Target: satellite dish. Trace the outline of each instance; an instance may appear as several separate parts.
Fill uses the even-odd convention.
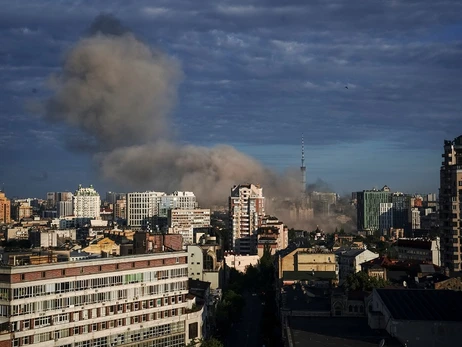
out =
[[[379,347],[384,347],[385,345],[385,339],[382,339],[379,343]]]

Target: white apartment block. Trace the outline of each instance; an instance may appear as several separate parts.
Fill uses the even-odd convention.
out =
[[[211,223],[210,216],[210,209],[173,209],[168,211],[168,219],[169,233],[177,234],[181,234],[183,237],[183,245],[190,245],[194,243],[194,228],[209,227]]]
[[[65,201],[59,201],[57,205],[57,217],[60,218],[68,216],[72,216],[74,212],[73,203],[73,201],[71,200],[67,200]]]
[[[3,265],[0,270],[0,347],[11,347],[32,345],[36,347],[110,347],[114,346],[135,347],[184,347],[194,338],[201,338],[204,308],[191,312],[187,311],[188,277],[187,252],[168,252],[124,257],[91,259],[73,262],[65,262],[36,265],[14,266]]]
[[[255,249],[256,235],[255,235],[260,223],[261,218],[265,215],[264,204],[264,199],[262,189],[260,186],[252,184],[241,185],[233,186],[229,200],[229,212],[230,228],[232,231],[232,241],[234,251],[238,254],[250,254],[252,249]]]
[[[100,210],[101,202],[100,197],[91,184],[87,189],[80,185],[77,191],[75,191],[73,199],[74,211],[74,216],[77,223],[81,223],[91,219],[98,219],[100,216]]]
[[[136,192],[127,194],[126,210],[127,212],[127,224],[133,228],[140,228],[147,225],[147,222],[153,217],[168,217],[168,211],[172,209],[195,209],[197,206],[196,198],[194,193],[177,191],[169,195],[163,192],[146,191],[148,192]]]
[[[145,192],[133,192],[127,194],[126,208],[127,214],[127,225],[133,228],[139,228],[146,225],[150,218],[158,215],[158,208],[160,201],[160,197],[167,195],[162,192],[147,191]]]
[[[197,208],[197,204],[196,197],[193,192],[183,191],[176,191],[169,195],[164,196],[160,199],[159,210],[159,217],[168,217],[168,211],[172,209],[176,209],[189,210]]]

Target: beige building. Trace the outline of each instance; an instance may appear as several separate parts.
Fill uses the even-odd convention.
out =
[[[194,243],[194,228],[200,228],[209,227],[211,222],[210,219],[210,209],[169,209],[168,212],[168,217],[169,233],[182,235],[184,244],[189,245]]]
[[[114,204],[113,210],[114,214],[114,220],[124,219],[128,218],[126,217],[127,209],[127,203],[126,196],[123,196],[122,199],[118,199]]]
[[[5,223],[3,224],[10,223],[11,219],[11,203],[9,199],[6,196],[4,192],[0,191],[0,224]]]
[[[333,253],[317,249],[312,249],[298,248],[285,255],[279,255],[278,262],[278,276],[283,285],[301,281],[314,282],[328,282],[329,284],[334,285],[338,282],[338,265],[336,259],[336,255]]]
[[[260,258],[258,255],[237,255],[233,253],[229,253],[224,256],[226,266],[230,268],[233,268],[240,272],[245,273],[247,267],[250,266],[256,266],[259,264]]]
[[[117,244],[112,240],[106,237],[104,238],[95,240],[87,247],[83,249],[83,251],[88,253],[101,255],[102,253],[103,252],[109,255],[119,255],[120,253],[120,245]]]
[[[202,339],[204,307],[198,304],[192,309],[187,300],[188,288],[186,252],[167,252],[125,257],[104,258],[79,261],[17,266],[5,265],[0,268],[0,346],[72,347],[114,347],[118,346],[129,347],[182,347],[188,344],[193,338]]]
[[[224,282],[224,262],[222,258],[220,258],[220,253],[221,245],[220,247],[216,241],[216,237],[205,237],[201,243],[197,245],[187,245],[188,259],[188,272],[189,278],[206,282],[210,282],[210,289],[223,288]]]

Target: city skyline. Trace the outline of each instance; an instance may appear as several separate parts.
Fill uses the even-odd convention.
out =
[[[461,68],[461,50],[458,38],[462,30],[460,5],[422,1],[417,3],[395,2],[364,3],[335,1],[335,5],[289,2],[287,6],[259,2],[210,5],[180,1],[158,2],[158,7],[143,1],[131,5],[124,2],[64,4],[33,1],[7,5],[2,15],[0,101],[3,111],[0,116],[0,143],[3,149],[0,180],[9,196],[44,196],[47,191],[73,190],[80,182],[86,186],[93,182],[100,192],[111,190],[128,190],[100,177],[93,158],[89,153],[77,152],[62,139],[78,136],[78,132],[61,123],[46,122],[30,110],[31,102],[42,101],[50,97],[47,82],[51,74],[59,72],[64,55],[84,34],[96,16],[103,12],[112,13],[149,47],[158,47],[181,64],[183,78],[172,114],[172,136],[178,143],[211,146],[224,143],[235,147],[276,171],[299,168],[301,132],[305,134],[305,150],[308,185],[320,178],[341,194],[388,185],[395,191],[428,193],[437,192],[443,141],[452,139],[460,135],[454,125],[461,120],[461,102],[457,95],[462,83],[455,72]]]

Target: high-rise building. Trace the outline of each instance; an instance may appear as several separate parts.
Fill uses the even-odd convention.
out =
[[[175,191],[174,193],[161,197],[159,207],[159,216],[164,218],[168,216],[168,211],[173,209],[190,210],[194,209],[198,206],[197,204],[196,197],[193,192],[183,191]]]
[[[63,347],[114,346],[178,347],[187,345],[194,338],[202,338],[204,307],[188,312],[188,268],[186,252],[167,252],[112,258],[102,258],[89,260],[41,264],[37,262],[33,265],[4,264],[0,269],[2,280],[0,295],[2,302],[0,306],[0,346],[59,346]]]
[[[127,202],[126,195],[124,195],[114,203],[114,210],[113,208],[114,214],[114,220],[126,219],[127,218],[126,216],[127,208],[126,210]]]
[[[445,140],[444,147],[443,160],[440,171],[440,188],[439,193],[440,215],[440,227],[442,240],[441,241],[443,252],[442,260],[444,265],[455,271],[462,271],[462,266],[461,221],[462,216],[461,212],[462,206],[462,135],[451,141]]]
[[[250,254],[251,250],[255,249],[256,238],[256,234],[262,219],[265,214],[264,203],[265,199],[263,195],[262,189],[259,185],[249,184],[237,185],[232,187],[229,199],[229,221],[232,232],[232,243],[234,251],[239,254]]]
[[[361,192],[357,192],[357,226],[359,231],[367,231],[374,232],[380,230],[380,217],[381,213],[379,205],[391,203],[391,196],[392,194],[387,186],[385,186],[380,190],[366,190]]]
[[[10,223],[11,219],[11,202],[6,196],[4,192],[0,191],[0,224],[3,223]]]
[[[58,218],[69,216],[72,216],[74,212],[73,205],[73,201],[71,200],[67,200],[65,201],[59,201],[57,207],[57,214]]]
[[[163,192],[158,192],[148,191],[146,192],[135,192],[127,194],[127,223],[130,227],[139,228],[147,226],[148,221],[152,222],[153,217],[162,218],[166,220],[168,216],[168,211],[174,208],[183,209],[193,209],[197,207],[196,197],[193,192],[186,192],[176,191],[169,195]]]
[[[73,199],[74,215],[76,220],[76,224],[80,225],[91,219],[98,219],[100,216],[100,209],[101,203],[100,196],[91,184],[87,189],[80,185],[79,186],[78,190],[75,191]]]
[[[127,194],[126,210],[127,220],[127,225],[133,228],[139,228],[147,226],[153,217],[158,216],[158,211],[160,199],[161,197],[167,194],[163,192],[145,191],[147,192],[133,192]]]
[[[408,217],[410,205],[410,196],[402,193],[393,193],[391,197],[391,201],[393,205],[393,228],[404,229],[408,229],[409,222]]]

